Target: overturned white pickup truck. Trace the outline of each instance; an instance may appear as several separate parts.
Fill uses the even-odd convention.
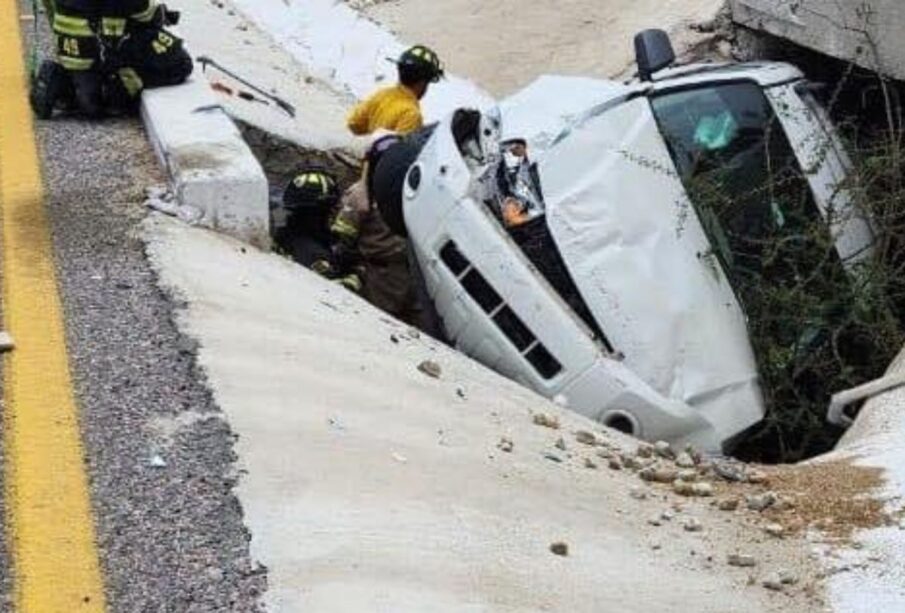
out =
[[[664,33],[649,30],[636,38],[640,79],[630,84],[585,82],[584,96],[571,96],[568,88],[584,81],[545,79],[502,105],[501,112],[483,113],[469,122],[464,111],[440,122],[405,160],[382,160],[374,172],[378,193],[382,182],[397,186],[400,197],[376,196],[387,221],[409,235],[429,295],[447,337],[464,353],[582,414],[645,439],[665,439],[715,451],[731,446],[733,438],[764,418],[764,406],[743,309],[726,274],[722,257],[734,233],[756,233],[763,224],[784,224],[781,195],[751,199],[743,218],[724,219],[697,209],[688,194],[688,182],[708,168],[719,167],[724,188],[742,195],[763,181],[772,169],[795,167],[786,184],[807,192],[811,213],[831,224],[840,258],[850,262],[869,252],[872,234],[868,221],[854,211],[838,187],[846,172],[847,159],[800,71],[787,64],[697,65],[678,67]]]

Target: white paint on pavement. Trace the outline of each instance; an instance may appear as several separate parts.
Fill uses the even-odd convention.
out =
[[[346,291],[277,256],[264,254],[221,236],[154,215],[146,226],[149,253],[163,286],[188,304],[178,318],[180,329],[200,342],[198,361],[238,441],[236,449],[244,474],[237,489],[252,538],[252,555],[268,568],[267,608],[271,611],[606,611],[694,610],[699,612],[813,610],[804,595],[776,595],[748,582],[748,571],[727,567],[725,557],[742,549],[756,556],[765,570],[780,565],[808,572],[804,552],[792,541],[757,543],[744,524],[729,523],[705,501],[686,501],[686,514],[702,520],[704,531],[693,535],[682,530],[685,513],[658,529],[647,526],[646,519],[667,509],[667,503],[658,497],[635,501],[629,491],[641,483],[631,473],[584,468],[584,458],[595,458],[594,449],[574,443],[573,431],[600,427],[560,408],[439,344],[409,336],[407,329]],[[564,428],[556,431],[532,425],[531,412],[538,410],[559,414]],[[443,368],[439,380],[418,372],[417,365],[430,358]],[[569,544],[569,557],[556,557],[548,549],[557,540]],[[609,432],[609,441],[630,449],[636,444]],[[496,448],[504,435],[515,443],[511,454]],[[565,436],[567,453],[553,445]],[[561,464],[543,457],[558,453]]]

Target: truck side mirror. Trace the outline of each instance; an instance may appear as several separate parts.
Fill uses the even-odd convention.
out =
[[[677,60],[667,32],[657,29],[649,29],[636,34],[634,41],[636,57],[640,77],[642,81],[651,81],[654,73],[670,66]]]

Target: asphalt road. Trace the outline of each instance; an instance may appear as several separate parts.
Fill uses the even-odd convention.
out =
[[[265,570],[252,564],[240,506],[233,492],[237,476],[232,435],[195,364],[195,346],[178,332],[172,320],[179,307],[163,296],[147,263],[137,226],[146,213],[143,204],[145,188],[163,179],[139,121],[133,118],[91,123],[71,118],[57,118],[37,125],[60,290],[65,308],[67,339],[76,394],[82,413],[82,423],[103,572],[110,611],[254,611],[267,582]],[[0,610],[10,608],[7,548],[0,544]],[[45,27],[40,40],[45,49],[49,38]],[[22,2],[23,13],[30,13],[30,2]]]

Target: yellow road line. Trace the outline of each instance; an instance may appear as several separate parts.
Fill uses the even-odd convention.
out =
[[[27,102],[27,83],[15,0],[0,0],[0,201],[3,230],[3,258],[4,319],[17,347],[5,360],[6,409],[3,426],[8,529],[15,576],[15,609],[27,613],[58,613],[104,611],[105,604],[77,410],[71,386],[61,305],[58,292],[30,109]]]

